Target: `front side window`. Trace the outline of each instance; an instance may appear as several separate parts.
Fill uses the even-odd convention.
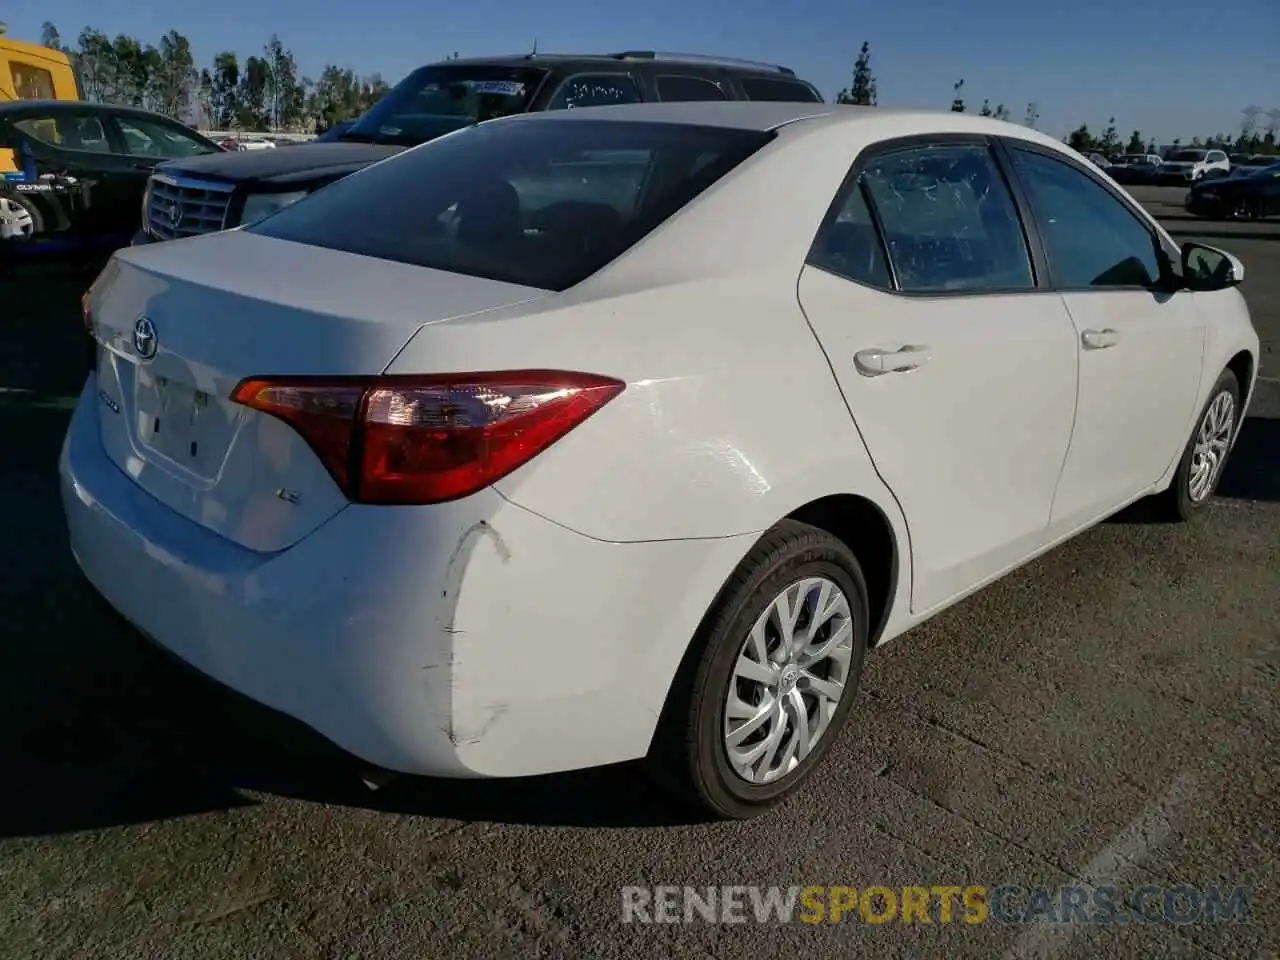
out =
[[[656,78],[656,86],[659,100],[668,102],[715,101],[729,99],[723,89],[713,81],[699,77],[670,75]]]
[[[418,69],[405,78],[356,121],[339,139],[413,146],[469,125],[525,111],[547,73],[546,69],[478,65],[438,65]]]
[[[215,152],[209,145],[174,126],[137,118],[121,116],[116,119],[129,155],[167,159],[177,159],[203,155]]]
[[[14,127],[32,139],[59,149],[98,153],[110,153],[110,145],[101,121],[97,117],[68,114],[60,114],[49,117],[31,117],[14,122]]]
[[[797,81],[764,77],[743,76],[739,78],[739,82],[747,99],[754,101],[793,102],[821,102],[821,98],[807,85]]]
[[[641,102],[643,98],[634,80],[626,74],[606,74],[592,75],[582,74],[566,79],[546,108],[551,110]]]
[[[564,290],[607,264],[770,140],[773,134],[758,131],[625,121],[556,120],[531,118],[471,127],[375,165],[324,188],[248,228],[249,232],[351,253],[552,290]]]
[[[53,76],[48,70],[36,66],[15,61],[10,63],[10,74],[16,97],[20,100],[55,99]]]
[[[1066,163],[1037,152],[1014,148],[1012,152],[1018,177],[1027,194],[1042,235],[1054,283],[1060,287],[1075,289],[1097,287],[1152,287],[1162,275],[1153,234],[1121,201],[1083,172]]]
[[[894,151],[870,159],[861,178],[880,218],[900,291],[929,292],[1032,289],[1036,286],[1024,234],[1012,195],[987,145],[959,143],[931,145]]]

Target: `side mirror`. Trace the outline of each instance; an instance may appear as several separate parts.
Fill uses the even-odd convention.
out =
[[[1181,260],[1182,274],[1188,288],[1194,291],[1214,291],[1238,285],[1244,279],[1244,267],[1242,262],[1232,254],[1217,248],[1195,242],[1185,242],[1181,249]]]

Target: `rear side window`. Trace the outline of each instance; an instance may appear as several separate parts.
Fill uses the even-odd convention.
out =
[[[566,79],[545,109],[551,110],[641,102],[643,98],[634,80],[627,74],[606,74],[592,75],[582,74]]]
[[[708,79],[690,76],[676,76],[661,76],[656,79],[656,86],[659,100],[668,102],[715,101],[728,99],[727,95],[719,85]]]
[[[756,101],[797,102],[821,102],[821,98],[807,85],[796,81],[763,77],[741,76],[739,82],[747,99]]]
[[[566,289],[607,264],[773,138],[769,132],[655,123],[530,118],[482,124],[450,134],[338,181],[248,228],[250,232],[305,244],[551,290]]]
[[[31,138],[60,149],[99,153],[111,153],[110,145],[100,120],[96,117],[62,113],[54,117],[35,117],[14,122],[14,127]]]
[[[861,177],[883,226],[899,289],[905,292],[930,292],[1032,289],[1035,284],[1022,225],[1010,191],[988,147],[980,144],[940,144],[894,151],[869,160]]]
[[[832,218],[821,228],[807,262],[814,266],[854,281],[889,290],[892,285],[882,244],[871,216],[860,184],[855,183]]]

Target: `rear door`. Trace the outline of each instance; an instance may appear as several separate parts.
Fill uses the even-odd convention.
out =
[[[1186,442],[1200,383],[1206,327],[1194,293],[1184,290],[1169,293],[1160,238],[1146,219],[1124,198],[1083,167],[1055,151],[1016,141],[1009,141],[1013,167],[1035,213],[1053,284],[1061,293],[1074,325],[1079,355],[1079,391],[1074,434],[1053,510],[1054,524],[1068,530],[1102,516],[1151,487],[1163,476]]]
[[[1078,359],[1074,331],[1061,299],[1038,282],[1013,195],[986,138],[948,138],[937,142],[888,144],[862,159],[830,210],[799,280],[799,298],[811,325],[824,348],[876,469],[899,501],[909,526],[912,562],[912,611],[923,613],[1011,567],[1044,544],[1054,491],[1071,438]]]

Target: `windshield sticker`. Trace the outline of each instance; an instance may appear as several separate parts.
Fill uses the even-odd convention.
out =
[[[510,81],[478,81],[473,84],[475,92],[513,96],[519,96],[525,93],[525,83]]]

